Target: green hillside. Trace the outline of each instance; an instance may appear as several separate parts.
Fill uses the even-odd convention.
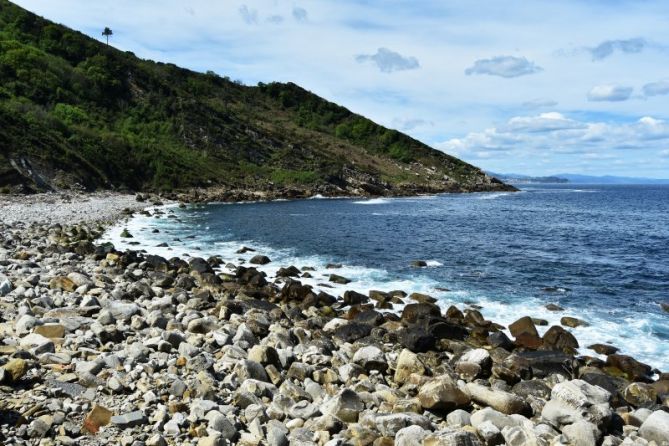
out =
[[[212,73],[198,73],[169,64],[144,60],[37,16],[5,0],[0,0],[0,187],[5,191],[12,189],[33,190],[55,188],[119,188],[135,190],[169,190],[213,186],[259,190],[301,187],[327,191],[363,191],[374,194],[394,194],[430,191],[500,190],[508,188],[469,164],[435,150],[399,132],[378,125],[293,84],[274,83],[248,87]]]

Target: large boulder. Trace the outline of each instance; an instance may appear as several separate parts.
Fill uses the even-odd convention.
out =
[[[639,430],[639,434],[645,439],[650,441],[654,441],[659,445],[664,445],[669,444],[669,413],[662,411],[655,411],[644,421]]]
[[[360,365],[368,371],[377,370],[384,372],[388,367],[383,351],[375,346],[371,345],[360,348],[353,356],[353,363]]]
[[[328,414],[334,416],[345,422],[349,422],[354,423],[358,421],[359,414],[364,408],[364,404],[358,395],[353,391],[349,389],[345,389],[325,403],[320,410],[326,415]]]
[[[397,361],[394,378],[395,382],[399,384],[404,384],[409,379],[410,375],[415,373],[421,375],[425,374],[425,369],[424,365],[418,356],[418,355],[407,349],[403,349],[399,355]]]
[[[511,393],[486,387],[482,385],[474,383],[467,383],[467,389],[471,396],[472,400],[482,405],[488,406],[504,414],[531,414],[531,409],[528,403],[522,398]]]
[[[418,394],[418,398],[421,405],[424,409],[440,409],[449,411],[466,406],[470,403],[470,396],[460,389],[454,379],[447,375],[443,375],[430,380],[421,387]]]
[[[421,319],[432,317],[441,317],[441,312],[440,307],[432,303],[413,303],[411,304],[407,304],[403,309],[401,317],[402,321],[409,323],[414,323]]]
[[[604,389],[581,380],[572,380],[556,384],[551,391],[551,399],[547,402],[542,411],[542,418],[548,423],[556,428],[582,421],[587,421],[594,424],[601,430],[605,430],[612,416],[612,412],[609,402],[612,395]]]

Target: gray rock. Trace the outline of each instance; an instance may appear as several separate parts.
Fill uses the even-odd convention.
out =
[[[563,427],[562,433],[570,446],[590,446],[596,444],[601,434],[597,427],[592,423],[582,420],[580,420],[572,424]]]
[[[572,380],[555,385],[551,392],[551,398],[544,407],[541,414],[543,419],[556,428],[583,420],[594,423],[600,429],[607,424],[612,415],[612,411],[609,402],[611,394],[600,387],[591,385],[581,380]]]
[[[146,417],[142,411],[134,411],[125,414],[113,416],[111,418],[111,423],[118,426],[122,428],[138,426],[146,424],[148,421]]]
[[[383,351],[377,347],[370,345],[361,348],[357,350],[353,357],[353,362],[363,367],[368,371],[374,370],[385,371],[388,367]]]
[[[395,446],[423,446],[423,439],[430,433],[419,426],[410,426],[399,430],[395,437]]]
[[[16,321],[15,326],[15,333],[19,336],[23,336],[31,332],[34,327],[39,324],[39,320],[32,315],[24,314]]]
[[[507,414],[531,414],[531,409],[528,403],[523,399],[511,393],[499,390],[492,389],[476,383],[467,383],[467,389],[471,395],[472,400],[476,401],[477,403],[491,407],[500,412]]]
[[[234,371],[238,377],[239,381],[243,381],[247,379],[252,379],[267,382],[269,382],[269,379],[265,370],[261,363],[249,360],[242,360],[234,367]]]
[[[11,282],[6,276],[0,275],[0,297],[4,297],[5,296],[11,292],[13,288]]]
[[[418,426],[425,430],[430,430],[432,427],[430,420],[425,416],[409,412],[398,413],[376,416],[374,420],[376,429],[384,436],[389,437],[395,437],[401,429],[411,426]]]
[[[478,438],[474,433],[466,431],[447,429],[449,430],[441,430],[428,435],[423,439],[423,445],[430,446],[482,446],[482,444]]]
[[[213,430],[220,433],[223,438],[227,440],[232,440],[237,434],[237,430],[227,417],[220,412],[215,410],[212,410],[205,415],[205,418],[208,422],[208,427]]]
[[[266,426],[266,440],[268,446],[286,446],[289,444],[287,436],[289,431],[284,424],[277,420],[270,420]]]
[[[669,443],[669,413],[659,410],[654,412],[644,421],[639,430],[639,434],[645,439],[650,441],[654,441],[659,445],[664,445]]]
[[[364,408],[364,404],[357,393],[349,389],[344,389],[338,394],[323,405],[322,410],[323,414],[331,414],[346,422],[357,422],[359,414]]]
[[[140,312],[140,309],[138,305],[134,303],[128,303],[116,301],[108,301],[106,307],[111,313],[113,317],[117,320],[128,321],[134,315]]]
[[[471,416],[466,410],[458,409],[451,412],[447,415],[447,422],[449,426],[454,427],[461,427],[471,425]]]

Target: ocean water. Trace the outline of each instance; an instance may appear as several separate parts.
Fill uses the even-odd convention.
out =
[[[237,204],[215,204],[167,209],[164,217],[137,216],[124,225],[135,237],[129,240],[119,238],[122,227],[112,228],[105,237],[119,248],[142,249],[168,257],[221,255],[224,260],[238,264],[255,253],[240,255],[234,251],[246,245],[273,259],[264,269],[271,277],[279,266],[316,266],[315,278],[304,281],[335,295],[346,289],[422,292],[436,296],[444,307],[453,304],[463,308],[472,303],[481,305],[484,316],[505,325],[524,315],[543,318],[556,325],[562,316],[575,316],[588,322],[590,326],[571,329],[581,344],[581,354],[596,355],[586,347],[594,342],[609,343],[655,367],[669,372],[669,313],[663,312],[659,303],[669,301],[669,186],[531,185],[516,193],[447,195],[386,199],[319,199]],[[354,280],[349,285],[327,288],[327,275],[333,272]],[[544,307],[551,302],[566,309],[562,312],[549,312]],[[413,260],[427,260],[428,268],[410,267]],[[342,263],[342,269],[325,270],[326,263]],[[155,246],[166,242],[170,247]],[[140,245],[129,246],[128,240]]]

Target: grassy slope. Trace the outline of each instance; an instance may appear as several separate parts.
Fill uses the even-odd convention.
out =
[[[481,190],[505,188],[485,177],[479,169],[435,150],[403,134],[374,124],[293,84],[274,83],[250,88],[210,73],[200,74],[168,64],[146,61],[107,46],[80,33],[38,17],[4,0],[0,0],[0,184],[16,182],[18,177],[8,165],[8,159],[23,160],[51,184],[63,188],[79,182],[86,187],[125,187],[135,189],[166,189],[216,185],[264,189],[278,186],[330,184],[345,188],[353,183],[371,183],[388,190],[418,189],[447,190]],[[444,183],[444,174],[452,180]]]

